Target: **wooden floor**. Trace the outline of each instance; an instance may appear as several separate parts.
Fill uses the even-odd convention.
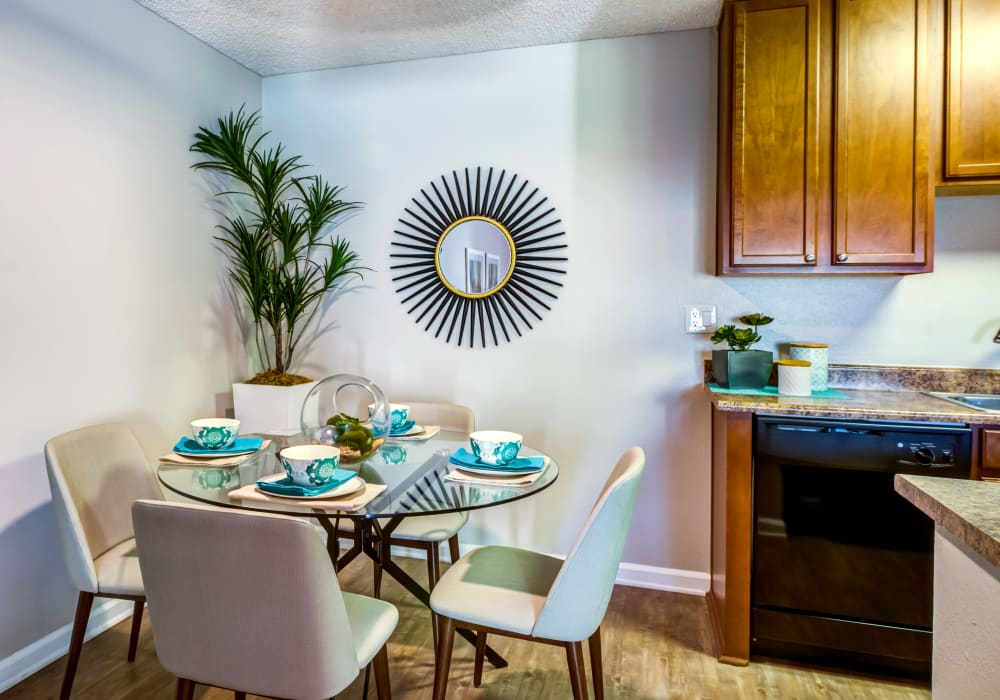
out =
[[[723,698],[930,698],[929,689],[917,685],[769,662],[756,662],[743,668],[718,664],[711,655],[709,620],[704,598],[621,586],[616,588],[602,629],[606,693],[608,699]],[[448,697],[476,699],[489,698],[545,699],[571,697],[564,649],[510,639],[490,637],[491,643],[510,663],[510,668],[498,670],[486,665],[481,688],[472,687],[473,648],[456,636]],[[173,699],[176,680],[158,665],[147,613],[135,664],[126,663],[129,625],[128,619],[84,645],[72,698],[95,700],[130,698]],[[398,605],[401,620],[389,643],[390,670],[394,699],[430,699],[434,671],[429,611],[386,576],[382,597]],[[0,699],[34,700],[57,697],[65,661],[61,659],[0,695]],[[371,592],[369,563],[357,561],[340,574],[343,589],[366,594]],[[195,697],[210,700],[232,699],[232,693],[199,686]],[[424,561],[400,559],[401,564],[420,581],[426,580]],[[362,682],[360,678],[337,699],[354,700],[361,698]],[[375,697],[373,682],[369,697]]]

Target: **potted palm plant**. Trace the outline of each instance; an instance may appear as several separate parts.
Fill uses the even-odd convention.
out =
[[[268,147],[263,143],[270,132],[259,133],[260,112],[247,113],[243,107],[218,119],[214,127],[199,127],[190,150],[203,157],[191,167],[218,173],[226,182],[216,196],[226,202],[228,213],[215,238],[228,258],[228,277],[246,323],[244,330],[252,339],[260,370],[254,377],[233,385],[235,411],[243,432],[289,433],[298,431],[300,405],[314,384],[310,378],[292,372],[305,336],[322,307],[321,301],[353,276],[361,277],[365,268],[347,240],[329,231],[346,212],[361,207],[360,203],[341,200],[342,187],[331,186],[321,176],[306,174],[300,156],[287,156],[281,143]]]
[[[750,350],[751,346],[762,340],[757,327],[772,323],[774,319],[759,312],[739,317],[739,321],[751,327],[740,328],[732,324],[723,325],[717,329],[710,339],[716,344],[724,342],[729,346],[729,350],[713,350],[712,355],[712,370],[718,384],[724,388],[737,389],[760,389],[766,385],[771,373],[773,361],[772,351]]]

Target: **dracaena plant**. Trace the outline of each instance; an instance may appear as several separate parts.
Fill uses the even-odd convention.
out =
[[[732,324],[723,325],[716,330],[710,339],[716,344],[726,342],[730,349],[736,351],[748,351],[752,345],[760,341],[761,337],[757,331],[758,327],[772,323],[774,319],[760,313],[755,313],[738,317],[739,321],[752,327],[747,328],[740,328]]]
[[[304,334],[316,315],[325,296],[337,290],[352,276],[362,277],[363,267],[347,239],[330,234],[330,228],[346,213],[362,204],[339,199],[343,188],[329,185],[321,176],[305,174],[300,156],[287,156],[281,143],[268,147],[263,144],[269,132],[259,133],[260,111],[246,113],[243,107],[218,119],[214,127],[199,127],[190,150],[204,157],[191,167],[218,172],[232,184],[216,194],[232,206],[216,238],[228,258],[228,276],[253,327],[255,345],[263,370],[250,383],[293,384],[310,380],[290,373]]]

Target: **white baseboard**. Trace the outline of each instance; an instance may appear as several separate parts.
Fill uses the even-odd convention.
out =
[[[33,643],[0,660],[0,694],[61,657],[67,655],[73,623],[69,623]],[[97,598],[91,612],[86,635],[87,641],[129,617],[132,613],[134,605],[133,601],[119,599]]]
[[[629,586],[703,596],[708,592],[710,579],[707,572],[683,570],[627,563],[621,563],[616,578],[616,584]],[[401,547],[393,547],[394,554],[419,559],[425,559],[426,550]],[[481,545],[460,544],[460,551],[462,555],[477,549]],[[447,561],[448,555],[443,553],[441,557]],[[344,541],[344,546],[349,547],[351,543]],[[446,545],[442,547],[442,553],[447,550]]]

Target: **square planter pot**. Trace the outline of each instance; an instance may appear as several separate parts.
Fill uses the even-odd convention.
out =
[[[723,350],[714,350],[712,354],[712,368],[717,382],[722,388],[737,389],[762,389],[767,383],[772,371],[773,355],[772,351],[752,350],[743,351]]]
[[[234,410],[236,419],[240,420],[240,434],[255,433],[273,435],[293,435],[301,432],[300,416],[303,403],[310,390],[315,386],[316,381],[292,386],[274,386],[240,383],[233,383]]]

